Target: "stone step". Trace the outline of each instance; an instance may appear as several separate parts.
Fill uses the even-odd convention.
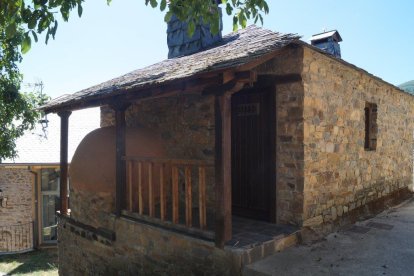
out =
[[[266,276],[271,275],[264,272],[260,271],[256,269],[253,265],[254,263],[264,259],[276,253],[284,250],[298,244],[300,240],[300,231],[293,232],[294,233],[280,237],[275,238],[274,240],[265,242],[260,245],[254,247],[250,249],[243,250],[242,257],[243,270],[242,273],[243,276]]]

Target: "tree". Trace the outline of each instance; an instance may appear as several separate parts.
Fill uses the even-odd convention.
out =
[[[58,21],[60,17],[67,22],[71,13],[75,10],[80,18],[83,12],[82,5],[86,0],[0,0],[0,124],[0,159],[16,156],[15,145],[14,141],[23,134],[25,130],[32,129],[41,115],[34,109],[45,101],[44,97],[37,93],[26,94],[19,92],[22,78],[17,65],[22,59],[22,55],[30,50],[32,41],[38,42],[38,34],[45,33],[45,42],[47,43],[50,37],[54,38],[58,27]],[[213,33],[218,32],[219,27],[218,22],[217,3],[221,2],[225,8],[227,14],[233,17],[233,29],[240,27],[246,27],[248,19],[264,22],[262,14],[266,14],[269,10],[266,0],[144,0],[147,6],[165,11],[165,21],[168,22],[174,13],[181,21],[188,21],[190,36],[194,31],[196,25],[202,20],[210,25]],[[106,0],[109,5],[113,0]]]
[[[1,45],[0,52],[0,160],[6,158],[11,158],[15,157],[17,153],[15,149],[15,140],[19,137],[23,135],[25,131],[33,128],[41,115],[35,108],[46,101],[47,97],[37,92],[27,93],[19,93],[22,77],[18,70],[17,63],[21,61],[21,55],[19,49],[25,34],[21,28],[15,30],[15,35],[8,37],[7,32],[3,25],[0,25],[0,41]]]

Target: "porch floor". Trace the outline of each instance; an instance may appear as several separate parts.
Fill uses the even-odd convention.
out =
[[[287,225],[274,224],[262,221],[254,220],[237,216],[233,216],[232,219],[232,239],[226,243],[226,246],[230,246],[234,248],[251,248],[268,241],[281,239],[294,233],[300,229],[298,227]]]

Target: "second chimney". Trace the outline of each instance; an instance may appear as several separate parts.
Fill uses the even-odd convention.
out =
[[[337,30],[333,30],[331,31],[325,32],[318,34],[312,36],[311,41],[311,45],[312,45],[338,58],[341,58],[341,52],[339,42],[343,41],[342,40],[341,36]]]

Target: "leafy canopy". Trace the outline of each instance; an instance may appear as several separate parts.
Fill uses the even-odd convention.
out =
[[[21,43],[21,52],[25,53],[30,49],[32,41],[38,42],[38,34],[46,33],[45,39],[47,43],[51,35],[54,39],[58,26],[58,17],[62,17],[64,21],[68,21],[72,11],[75,10],[79,17],[82,16],[83,10],[82,4],[86,1],[83,0],[0,0],[0,10],[4,11],[0,21],[0,25],[4,27],[5,33],[7,38],[11,38],[18,34],[22,27],[25,29]],[[165,11],[165,21],[168,22],[174,13],[181,21],[187,21],[189,25],[189,33],[192,34],[196,26],[202,18],[206,22],[211,24],[211,29],[213,33],[217,33],[219,28],[218,22],[218,13],[214,12],[216,9],[216,3],[221,3],[225,8],[226,12],[229,16],[233,16],[233,29],[237,30],[239,26],[246,27],[248,19],[252,19],[255,23],[259,21],[263,22],[263,14],[269,13],[269,8],[266,0],[144,0],[146,5],[156,9],[158,6],[161,11]],[[113,0],[106,0],[109,5]]]
[[[22,76],[19,71],[17,65],[22,59],[19,48],[24,39],[24,30],[20,27],[16,27],[12,36],[9,34],[10,30],[9,26],[1,24],[0,27],[0,115],[0,160],[6,158],[12,158],[16,156],[15,141],[18,137],[22,136],[26,130],[33,128],[39,119],[41,114],[34,109],[47,100],[45,96],[38,92],[28,93],[19,93]],[[0,9],[0,19],[4,20],[4,11]]]
[[[78,16],[82,16],[84,0],[0,0],[0,159],[16,157],[15,140],[27,130],[32,128],[42,115],[34,109],[45,102],[46,98],[38,93],[20,93],[22,78],[17,65],[21,62],[23,54],[29,51],[33,41],[38,42],[38,34],[45,34],[45,42],[47,43],[50,37],[54,38],[58,28],[58,19],[62,17],[64,21],[68,21],[71,13],[76,12]],[[145,4],[153,8],[158,8],[165,13],[165,21],[168,22],[174,13],[180,20],[188,22],[190,36],[194,31],[196,26],[202,20],[210,25],[213,33],[217,33],[219,29],[219,13],[215,12],[217,8],[217,3],[221,3],[227,14],[233,17],[233,29],[237,30],[239,26],[246,27],[248,19],[263,22],[263,14],[270,12],[266,0],[145,0]],[[108,5],[113,1],[106,0]]]

